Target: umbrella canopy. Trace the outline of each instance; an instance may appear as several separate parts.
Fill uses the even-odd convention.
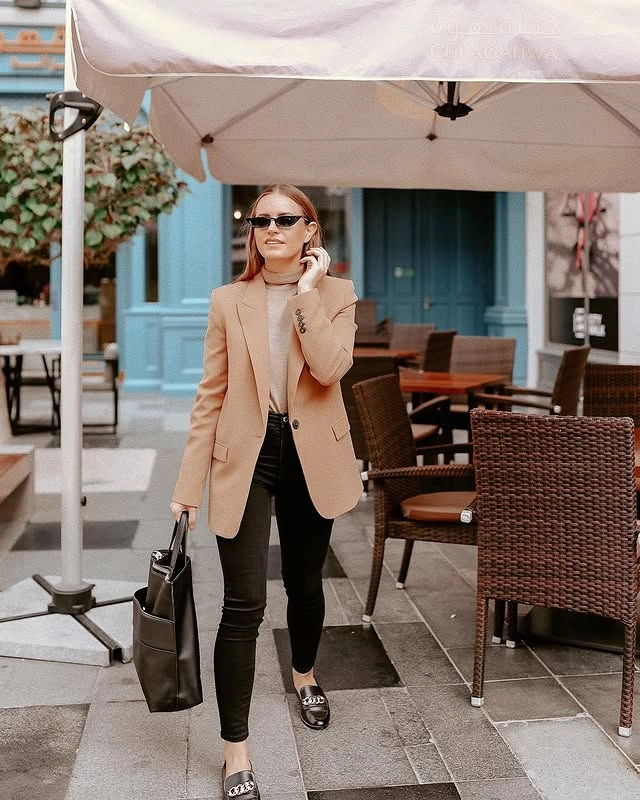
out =
[[[640,8],[636,1],[607,3],[586,0],[570,11],[553,0],[478,3],[419,0],[325,0],[318,12],[286,0],[240,0],[224,4],[193,0],[188,5],[161,0],[73,0],[72,38],[78,88],[132,123],[147,90],[151,92],[150,128],[178,166],[202,181],[205,177],[201,149],[206,152],[210,174],[224,182],[253,184],[286,181],[305,185],[496,190],[640,191],[640,62],[636,54],[640,33]]]

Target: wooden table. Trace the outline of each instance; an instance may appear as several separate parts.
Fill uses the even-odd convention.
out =
[[[418,358],[422,351],[404,348],[393,348],[355,346],[353,352],[354,357],[392,357],[399,361],[406,361],[414,358]]]
[[[403,369],[400,373],[400,386],[402,391],[408,393],[417,393],[455,395],[466,394],[487,384],[504,382],[504,374],[474,373],[431,372]]]
[[[44,429],[54,431],[59,429],[60,423],[57,396],[56,377],[53,372],[52,362],[61,356],[61,341],[49,339],[25,339],[15,344],[0,345],[0,355],[3,360],[2,370],[4,374],[7,405],[13,435],[31,432]],[[42,383],[48,387],[52,401],[52,413],[50,423],[43,424],[37,423],[21,423],[20,418],[20,402],[21,388],[23,384],[23,360],[25,355],[38,355],[42,358],[43,368]]]
[[[636,491],[640,493],[640,427],[636,427],[634,432],[635,446],[635,467],[636,487]]]

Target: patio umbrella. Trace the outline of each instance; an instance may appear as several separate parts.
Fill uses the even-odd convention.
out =
[[[430,0],[325,0],[317,12],[288,0],[239,0],[227,4],[193,0],[187,5],[163,0],[70,0],[75,79],[79,89],[132,124],[146,93],[150,92],[150,128],[179,167],[202,181],[206,175],[201,154],[206,153],[209,172],[223,182],[254,184],[288,181],[305,185],[496,190],[629,191],[640,190],[640,63],[636,55],[640,33],[640,11],[635,0],[605,4],[587,0],[570,10],[551,0],[522,0],[506,5],[498,0],[437,2]],[[70,481],[62,488],[71,506],[78,501],[79,488]],[[62,225],[82,225],[81,218],[68,219]],[[68,377],[71,394],[77,391],[77,380]],[[62,403],[69,402],[63,374]]]
[[[150,127],[180,168],[203,180],[202,148],[211,174],[225,183],[285,182],[373,187],[499,190],[634,191],[640,189],[640,62],[636,54],[640,33],[640,9],[636,2],[584,2],[572,10],[551,0],[504,3],[494,0],[477,3],[403,0],[325,1],[319,14],[280,0],[268,3],[246,0],[225,4],[194,0],[187,7],[167,0],[72,0],[74,15],[72,32],[77,84],[81,90],[132,123],[147,89],[151,94]]]

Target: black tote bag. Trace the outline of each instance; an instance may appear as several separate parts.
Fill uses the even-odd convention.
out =
[[[202,691],[198,631],[192,581],[191,560],[186,551],[186,536],[188,525],[188,514],[184,511],[174,528],[169,550],[157,550],[152,553],[149,570],[148,585],[135,592],[133,602],[133,660],[149,711],[177,711],[190,708],[202,702]]]

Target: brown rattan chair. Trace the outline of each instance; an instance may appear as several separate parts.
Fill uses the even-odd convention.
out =
[[[391,318],[385,318],[379,321],[377,318],[377,304],[374,299],[366,298],[362,298],[357,301],[355,311],[355,321],[358,327],[355,334],[355,344],[361,346],[369,346],[388,347],[393,326]]]
[[[488,373],[502,375],[504,384],[511,384],[513,380],[513,373],[516,342],[515,338],[490,336],[477,336],[457,335],[453,341],[450,364],[450,371],[456,373]],[[453,429],[469,430],[469,412],[468,397],[464,395],[451,397],[450,414],[450,424]]]
[[[392,355],[384,356],[354,356],[352,366],[340,382],[343,400],[350,425],[350,431],[356,458],[364,462],[363,466],[366,471],[369,461],[369,454],[366,437],[353,390],[353,384],[377,376],[398,373],[398,365],[396,360]]]
[[[415,349],[423,352],[425,348],[428,337],[435,329],[435,324],[431,323],[394,323],[391,331],[390,346],[391,349]]]
[[[590,347],[585,345],[566,349],[563,353],[552,391],[510,385],[506,385],[500,394],[481,392],[473,393],[474,405],[480,405],[511,410],[514,406],[518,407],[535,408],[548,411],[550,414],[577,415],[581,388]]]
[[[583,415],[588,416],[608,416],[631,417],[636,427],[640,427],[640,365],[625,365],[588,362],[585,370],[583,390]]]
[[[622,694],[618,734],[625,737],[631,732],[638,592],[640,588],[635,494],[633,422],[629,419],[515,414],[477,409],[471,413],[472,440],[476,478],[476,513],[478,529],[478,554],[476,628],[472,704],[482,706],[488,599],[510,603],[510,617],[516,618],[517,602],[599,615],[619,621],[624,627]]]
[[[476,525],[460,522],[460,515],[474,499],[474,467],[469,464],[417,465],[417,455],[424,449],[416,449],[397,376],[391,375],[367,380],[354,385],[353,389],[367,439],[371,468],[367,475],[374,485],[374,546],[369,589],[362,621],[370,622],[374,609],[381,575],[386,539],[405,539],[405,547],[397,584],[397,588],[404,588],[414,540],[463,544],[476,544]],[[436,449],[449,456],[457,452],[470,452],[470,443],[444,445]]]
[[[451,442],[451,430],[449,412],[449,398],[442,396],[438,396],[421,393],[412,393],[411,398],[412,412],[411,419],[414,438],[418,446],[425,445],[442,441]],[[453,342],[456,335],[456,330],[439,331],[435,330],[428,336],[423,353],[421,369],[425,371],[444,372],[449,371],[449,367]]]
[[[449,330],[441,331],[435,330],[429,334],[424,348],[421,368],[425,371],[448,372],[450,368],[451,355],[454,338],[457,334],[457,330]]]

